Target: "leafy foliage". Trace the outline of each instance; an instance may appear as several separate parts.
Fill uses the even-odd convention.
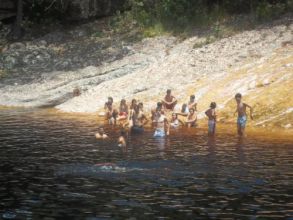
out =
[[[252,14],[256,19],[256,21],[262,21],[275,18],[284,13],[291,10],[292,12],[293,4],[293,0],[218,0],[128,0],[128,5],[131,10],[128,13],[128,18],[131,17],[137,21],[139,25],[147,29],[158,29],[154,27],[161,27],[161,29],[179,29],[180,31],[193,25],[204,25],[204,26],[213,24],[224,18],[225,16],[230,15],[236,16],[240,14]]]

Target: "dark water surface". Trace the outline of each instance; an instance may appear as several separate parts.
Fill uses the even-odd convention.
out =
[[[129,138],[129,145],[127,149],[118,148],[115,142],[118,135],[118,129],[105,128],[109,135],[116,138],[108,142],[97,142],[94,137],[98,122],[66,119],[53,114],[40,114],[32,110],[0,110],[0,218],[7,219],[97,219],[293,219],[293,150],[292,141],[275,138],[271,141],[265,137],[239,139],[234,135],[235,131],[230,134],[220,134],[214,139],[209,139],[204,131],[192,130],[188,135],[186,130],[175,131],[168,139],[154,140],[150,131],[143,136],[133,136]]]

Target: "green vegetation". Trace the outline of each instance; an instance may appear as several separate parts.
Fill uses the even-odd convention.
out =
[[[207,28],[212,32],[207,43],[212,42],[214,38],[220,38],[231,34],[239,29],[239,25],[245,28],[256,24],[262,22],[274,19],[285,13],[293,11],[293,0],[211,0],[128,0],[126,8],[131,9],[123,13],[118,12],[113,21],[114,28],[119,31],[126,31],[134,27],[141,29],[144,37],[151,37],[167,33],[178,34],[181,36],[187,35],[196,27],[203,28]],[[237,22],[232,29],[231,24],[227,25],[230,21]]]

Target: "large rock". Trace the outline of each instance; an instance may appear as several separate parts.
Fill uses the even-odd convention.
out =
[[[94,17],[102,17],[107,16],[112,14],[118,10],[123,10],[124,4],[125,4],[125,0],[73,0],[69,5],[67,11],[67,19],[72,20],[79,20],[88,19]]]

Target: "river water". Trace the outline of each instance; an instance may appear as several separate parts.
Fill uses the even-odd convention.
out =
[[[251,136],[241,140],[236,137],[234,130],[219,134],[214,138],[208,138],[205,130],[196,129],[172,131],[172,135],[166,139],[153,139],[150,129],[142,136],[130,136],[127,149],[118,147],[116,141],[119,131],[115,128],[105,127],[106,132],[112,137],[110,141],[98,142],[94,137],[99,122],[92,118],[82,120],[71,117],[61,117],[56,113],[46,113],[42,110],[1,109],[0,114],[0,218],[7,219],[85,219],[89,220],[100,219],[293,219],[293,151],[292,140],[279,137],[269,138],[265,135]]]

